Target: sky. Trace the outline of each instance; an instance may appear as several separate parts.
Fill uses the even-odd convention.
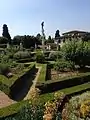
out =
[[[7,24],[9,31],[10,34],[12,38],[17,35],[36,35],[37,33],[41,33],[41,22],[43,21],[45,22],[45,26],[44,27],[46,36],[52,35],[50,36],[54,37],[55,33],[56,30],[59,29],[61,34],[68,31],[73,30],[79,30],[90,31],[90,0],[0,0],[0,36],[2,36],[2,28],[3,24]]]

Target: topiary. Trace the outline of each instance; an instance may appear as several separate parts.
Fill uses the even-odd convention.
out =
[[[43,53],[41,52],[37,52],[36,55],[36,62],[39,63],[44,63],[45,61],[45,57]]]
[[[5,75],[9,72],[10,72],[10,68],[9,68],[8,64],[4,64],[0,63],[0,74]]]

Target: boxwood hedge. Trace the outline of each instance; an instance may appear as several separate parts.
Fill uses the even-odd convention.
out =
[[[15,114],[27,103],[30,102],[28,100],[25,100],[21,101],[17,103],[15,103],[6,107],[2,108],[0,108],[0,118],[3,118],[10,115]]]
[[[90,81],[90,72],[85,72],[87,73],[81,73],[77,76],[70,77],[59,79],[61,80],[54,81],[50,80],[46,81],[40,81],[38,82],[36,87],[40,89],[41,90],[41,94],[42,93],[54,92],[54,91],[66,88],[78,85],[86,83]]]
[[[37,83],[38,85],[38,82],[45,82],[46,80],[47,68],[47,64],[37,64],[38,67],[41,67],[40,75],[39,75]]]
[[[12,76],[14,77],[8,78],[2,75],[0,75],[0,90],[4,92],[8,95],[9,95],[10,91],[10,89],[15,82],[20,80],[23,76],[26,76],[24,75],[30,73],[31,74],[34,69],[35,71],[35,64],[30,64],[30,65],[21,71],[22,72],[17,75]]]

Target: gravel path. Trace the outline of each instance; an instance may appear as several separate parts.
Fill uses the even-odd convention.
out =
[[[4,92],[0,91],[0,108],[8,106],[14,103],[16,103],[16,101],[14,101],[7,96]]]

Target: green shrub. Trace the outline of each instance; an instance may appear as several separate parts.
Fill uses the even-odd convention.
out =
[[[71,40],[73,41],[68,41],[67,44],[66,42],[64,46],[63,44],[62,50],[64,58],[67,60],[75,62],[75,64],[81,66],[79,67],[83,67],[87,65],[90,65],[90,46],[89,48],[88,43],[81,41]]]
[[[54,51],[49,54],[49,59],[54,60],[63,58],[62,57],[62,52],[58,52]]]
[[[0,74],[5,75],[6,75],[6,72],[7,74],[10,70],[9,66],[7,65],[9,64],[4,64],[0,63]]]
[[[50,51],[45,51],[44,53],[45,57],[49,57]]]
[[[29,103],[30,104],[28,104],[21,109],[19,113],[15,116],[17,120],[43,120],[44,109],[43,105],[38,105],[36,106],[35,104],[35,106]]]
[[[90,65],[90,50],[87,44],[86,44],[82,42],[81,42],[79,46],[78,44],[77,50],[75,54],[75,63],[81,67],[85,67],[86,65]]]
[[[69,61],[61,60],[63,61],[57,61],[54,65],[54,69],[58,71],[69,71],[74,69],[75,67],[73,62]]]
[[[37,52],[36,55],[36,62],[39,63],[44,63],[45,61],[45,57],[43,53],[41,52]]]
[[[9,41],[6,37],[0,37],[0,44],[7,44]]]
[[[8,81],[8,77],[7,79],[4,75],[0,75],[0,90],[4,92],[5,94],[9,95],[10,91],[9,87],[4,83],[7,83]]]
[[[4,55],[3,57],[2,55],[1,62],[6,63],[9,61],[9,56],[8,55]]]
[[[89,115],[90,109],[90,92],[86,92],[82,94],[77,96],[72,97],[69,101],[70,102],[66,104],[63,111],[62,112],[62,117],[64,120],[66,115],[67,117],[65,118],[68,118],[70,120],[80,120],[78,119],[83,120],[90,120],[90,113]]]
[[[30,58],[31,54],[27,51],[19,51],[15,53],[14,56],[15,59],[21,59],[26,58]]]
[[[43,120],[44,108],[44,106],[40,104],[38,105],[34,105],[31,103],[27,101],[22,101],[18,103],[17,103],[3,109],[2,110],[6,110],[2,112],[4,113],[3,114],[1,118],[0,120],[2,119],[5,120],[15,120],[13,119],[18,120]],[[6,118],[2,118],[3,116]],[[4,112],[6,112],[7,110],[7,113]],[[15,108],[16,106],[16,110]],[[2,111],[1,111],[0,109],[1,113]]]

